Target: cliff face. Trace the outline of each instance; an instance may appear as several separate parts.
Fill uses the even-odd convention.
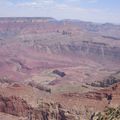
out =
[[[2,112],[10,114],[17,116],[26,116],[31,109],[32,111],[32,109],[26,102],[25,100],[24,102],[24,100],[17,97],[6,97],[0,96],[0,112]]]
[[[38,108],[33,108],[28,105],[24,100],[18,97],[6,97],[0,96],[0,112],[2,112],[13,115],[21,117],[26,117],[27,120],[78,120],[80,116],[79,116],[74,112],[76,111],[72,112],[74,111],[71,112],[68,110],[63,109],[61,105],[56,103],[44,103],[44,102],[40,104]]]
[[[113,47],[103,43],[99,43],[91,42],[85,41],[87,42],[82,42],[77,44],[71,43],[73,44],[68,44],[64,45],[57,43],[59,44],[47,45],[34,45],[34,48],[38,50],[39,51],[43,51],[47,53],[59,54],[71,56],[82,57],[82,56],[85,57],[98,59],[100,58],[106,60],[104,59],[109,60],[120,60],[120,56],[119,51],[120,51],[120,47]]]
[[[17,45],[22,43],[23,47],[27,46],[31,46],[37,50],[40,51],[44,51],[49,53],[58,54],[80,56],[86,56],[90,58],[98,58],[99,57],[103,59],[120,60],[120,55],[119,53],[120,49],[119,44],[120,46],[120,26],[115,25],[111,24],[98,24],[87,22],[67,20],[58,21],[52,18],[0,18],[0,44],[1,46],[6,45],[7,42],[13,43],[17,41]]]

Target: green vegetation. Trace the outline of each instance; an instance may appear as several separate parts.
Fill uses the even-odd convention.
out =
[[[116,108],[106,108],[103,113],[100,112],[96,115],[95,116],[93,120],[120,120],[120,106]]]
[[[120,82],[120,78],[115,78],[117,77],[110,75],[112,76],[110,76],[106,79],[102,80],[104,81],[99,81],[92,83],[91,82],[91,86],[96,87],[108,87],[116,83]]]

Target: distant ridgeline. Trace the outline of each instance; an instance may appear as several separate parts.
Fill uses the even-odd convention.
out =
[[[108,23],[104,24],[99,24],[90,22],[86,22],[77,20],[59,20],[59,21],[53,18],[49,17],[33,17],[35,18],[29,17],[17,17],[13,18],[7,17],[9,18],[0,18],[0,45],[5,45],[4,40],[19,40],[20,44],[24,46],[29,46],[39,51],[52,53],[55,54],[70,55],[68,56],[82,57],[80,56],[88,57],[92,59],[96,59],[100,61],[104,59],[110,60],[113,61],[120,61],[120,25],[116,25]]]

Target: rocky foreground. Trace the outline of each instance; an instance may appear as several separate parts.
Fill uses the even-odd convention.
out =
[[[33,93],[29,93],[31,89],[36,89],[31,87],[27,86],[23,87],[25,85],[14,84],[15,85],[4,87],[0,88],[5,90],[0,90],[0,95],[1,93],[0,100],[0,114],[5,114],[6,116],[11,115],[16,117],[16,120],[119,120],[119,108],[115,108],[120,105],[119,104],[120,98],[119,93],[120,95],[120,84],[116,84],[111,87],[105,89],[90,92],[81,94],[75,93],[68,93],[56,95],[51,94],[51,93],[46,95],[46,99],[45,100],[45,96],[42,98],[38,98],[34,101],[36,101],[36,106],[32,103],[30,99],[28,99]],[[25,99],[24,95],[23,91],[27,91],[28,95]],[[110,99],[109,96],[111,93],[112,97]],[[42,94],[42,90],[38,92]],[[14,92],[11,93],[11,92],[13,88]],[[8,92],[9,93],[10,91],[10,94],[4,94]],[[34,94],[36,94],[36,91],[34,90]],[[30,89],[26,90],[27,87]],[[21,93],[21,97],[19,97],[20,95]],[[15,94],[17,93],[18,95]]]

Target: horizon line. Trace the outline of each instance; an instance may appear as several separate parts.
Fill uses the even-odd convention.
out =
[[[42,19],[42,18],[45,19],[53,19],[57,21],[63,21],[67,20],[72,21],[85,22],[99,24],[107,24],[120,25],[120,23],[108,22],[102,22],[88,21],[90,20],[86,21],[88,20],[75,19],[71,18],[59,19],[53,17],[47,16],[46,17],[44,16],[45,17],[39,16],[0,16],[0,20],[2,18],[29,18]]]

